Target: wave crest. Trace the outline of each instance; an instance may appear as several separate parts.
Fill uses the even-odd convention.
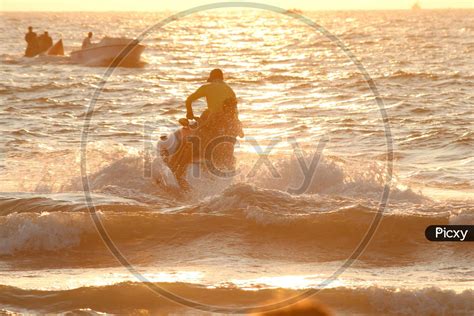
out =
[[[152,292],[145,284],[129,282],[124,282],[106,286],[95,286],[64,290],[45,291],[37,290],[27,290],[9,286],[0,286],[0,300],[14,311],[18,308],[32,311],[55,313],[69,311],[76,311],[77,306],[94,311],[123,314],[128,313],[181,313],[187,312],[184,307]],[[310,300],[318,301],[343,314],[361,314],[408,315],[468,315],[474,312],[474,293],[471,289],[459,293],[449,290],[445,290],[435,287],[399,290],[391,287],[370,286],[357,288],[341,287],[322,289]],[[245,291],[231,284],[226,287],[219,287],[207,288],[200,285],[185,283],[149,283],[154,287],[158,286],[162,289],[195,301],[205,304],[224,307],[239,307],[260,306],[281,301],[304,292],[302,291],[283,289],[269,289],[257,291]],[[120,298],[120,303],[115,299]]]

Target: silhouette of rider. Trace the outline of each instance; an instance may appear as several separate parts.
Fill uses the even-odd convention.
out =
[[[224,82],[224,78],[222,70],[218,69],[213,69],[207,79],[208,83],[201,86],[192,94],[186,99],[187,119],[195,119],[192,108],[192,102],[200,98],[205,97],[207,102],[207,110],[205,110],[199,119],[199,127],[197,135],[200,139],[200,148],[199,150],[201,157],[206,155],[211,152],[215,163],[221,167],[232,168],[234,161],[233,154],[236,137],[244,137],[242,125],[238,118],[237,100],[234,92],[231,87]]]
[[[27,46],[25,52],[25,56],[28,57],[32,57],[36,56],[39,52],[39,48],[37,35],[34,31],[33,33],[33,29],[30,25],[28,28],[28,33],[25,34],[25,41],[27,42]]]
[[[205,97],[207,102],[207,108],[210,114],[218,114],[223,112],[224,107],[226,100],[236,98],[235,94],[231,87],[224,82],[224,78],[223,73],[221,69],[213,69],[210,73],[209,77],[207,80],[208,83],[201,86],[193,93],[186,99],[187,119],[194,119],[192,104],[197,99]]]
[[[87,37],[83,40],[82,45],[82,49],[88,48],[88,47],[92,45],[91,40],[91,39],[93,35],[93,33],[91,32],[89,32]]]
[[[46,51],[50,48],[51,48],[53,44],[53,40],[52,39],[49,35],[47,31],[45,31],[44,34],[40,35],[38,38],[39,52],[41,53]]]

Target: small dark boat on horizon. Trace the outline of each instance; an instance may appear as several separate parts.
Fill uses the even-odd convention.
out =
[[[414,3],[411,8],[413,10],[421,10],[421,7],[418,1]]]

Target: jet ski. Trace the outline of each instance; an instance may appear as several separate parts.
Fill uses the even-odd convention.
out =
[[[190,166],[196,168],[200,168],[201,161],[198,148],[194,146],[191,138],[194,136],[198,137],[199,120],[190,122],[187,118],[182,118],[178,120],[180,127],[170,134],[161,136],[157,144],[157,155],[166,166],[172,173],[177,185],[180,187],[186,187],[187,185],[185,179],[187,170]],[[166,178],[166,172],[160,175],[163,182],[168,183],[173,182]]]
[[[179,119],[180,128],[169,134],[161,136],[157,144],[157,155],[162,163],[166,166],[167,170],[162,170],[153,175],[157,183],[162,183],[184,189],[188,189],[189,185],[186,179],[190,174],[195,175],[206,175],[211,178],[211,173],[218,176],[225,172],[233,171],[235,162],[234,153],[234,143],[226,138],[225,143],[212,143],[216,138],[211,137],[214,135],[222,135],[222,131],[208,126],[208,121],[200,117],[193,121],[183,118]],[[215,145],[211,150],[209,149],[213,144]]]

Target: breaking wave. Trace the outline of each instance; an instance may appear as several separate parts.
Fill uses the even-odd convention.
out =
[[[125,199],[110,201],[104,196],[97,196],[95,205],[98,217],[114,241],[122,246],[142,241],[154,249],[163,246],[187,244],[202,238],[218,241],[224,236],[233,236],[246,244],[258,246],[263,239],[278,246],[284,244],[299,248],[341,249],[346,251],[356,247],[376,217],[378,204],[363,203],[351,198],[323,196],[295,196],[274,189],[263,189],[247,184],[238,184],[230,187],[217,196],[210,197],[198,202],[164,207],[160,204],[147,204]],[[96,230],[86,204],[77,195],[75,201],[61,201],[45,198],[0,198],[0,208],[4,216],[0,216],[0,255],[9,255],[17,253],[36,253],[40,251],[54,251],[80,248],[86,250],[92,245],[100,245],[102,241]],[[406,251],[410,249],[423,251],[426,242],[420,232],[433,223],[441,224],[474,222],[474,213],[462,205],[454,205],[414,207],[406,203],[398,203],[384,215],[379,227],[372,240],[369,249],[381,251]]]
[[[21,289],[14,287],[0,285],[0,303],[5,306],[7,311],[40,311],[46,313],[62,313],[67,312],[82,313],[86,312],[90,314],[96,312],[126,314],[130,313],[135,314],[139,313],[162,314],[192,312],[199,315],[204,312],[188,310],[184,307],[152,292],[148,287],[143,284],[127,282],[106,286],[94,286],[65,290],[55,290],[49,291]],[[451,290],[445,290],[435,287],[416,289],[399,289],[387,287],[370,286],[357,288],[341,287],[323,289],[317,292],[310,300],[314,302],[320,302],[337,312],[353,314],[414,315],[467,315],[474,313],[474,293],[471,289],[458,293]],[[259,306],[282,301],[282,300],[302,293],[302,291],[282,289],[269,289],[257,291],[250,291],[242,290],[230,285],[223,287],[207,288],[201,285],[184,283],[154,283],[149,285],[156,286],[181,296],[192,299],[203,304],[231,308]],[[120,303],[115,299],[120,296]]]
[[[187,196],[177,195],[154,183],[152,179],[143,177],[143,161],[141,155],[119,159],[105,166],[89,176],[93,202],[99,218],[114,241],[124,246],[139,241],[154,249],[161,246],[187,244],[202,238],[219,242],[222,236],[235,236],[245,244],[258,246],[261,240],[268,240],[277,247],[281,245],[285,247],[352,250],[363,239],[369,227],[376,219],[384,183],[383,166],[379,164],[371,165],[364,171],[348,168],[347,164],[321,157],[313,179],[309,183],[304,195],[295,195],[287,192],[288,188],[295,188],[302,184],[303,175],[296,159],[279,158],[273,163],[280,177],[272,177],[269,170],[265,169],[258,172],[257,176],[232,183],[218,181],[196,187],[207,188],[192,192]],[[87,251],[91,245],[100,245],[102,241],[96,230],[82,192],[70,193],[82,189],[81,179],[77,179],[64,189],[67,193],[45,194],[5,194],[0,199],[0,255],[7,256],[19,253],[37,253],[41,251],[56,251],[80,248]],[[473,222],[473,213],[465,202],[433,202],[425,197],[408,189],[392,188],[388,207],[368,248],[382,252],[391,251],[422,250],[426,242],[420,232],[433,223],[441,224]],[[249,161],[242,159],[240,170],[245,175]]]

